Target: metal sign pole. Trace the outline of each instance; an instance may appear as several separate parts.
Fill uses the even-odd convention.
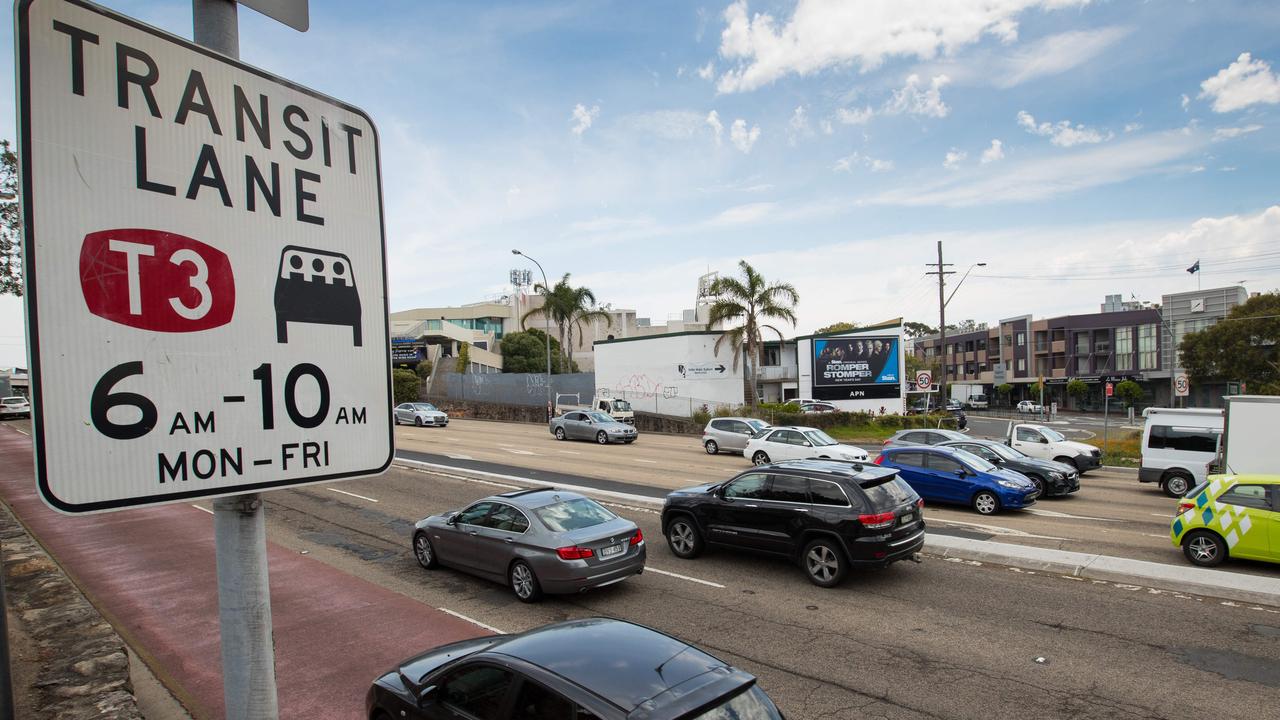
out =
[[[273,720],[279,716],[275,673],[264,510],[261,496],[256,492],[213,500],[225,717],[230,719]],[[237,4],[233,0],[193,0],[194,42],[233,58],[238,58]]]

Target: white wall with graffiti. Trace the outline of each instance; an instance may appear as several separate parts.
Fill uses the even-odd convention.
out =
[[[735,407],[744,403],[743,369],[740,357],[735,367],[734,349],[724,342],[717,353],[714,346],[721,332],[693,332],[595,342],[594,346],[597,395],[610,395],[628,400],[636,411],[687,417],[704,406],[710,411],[721,405]]]

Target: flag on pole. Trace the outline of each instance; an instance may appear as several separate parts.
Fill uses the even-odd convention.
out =
[[[1193,265],[1186,270],[1189,274],[1194,274],[1200,271],[1200,261],[1197,259]]]

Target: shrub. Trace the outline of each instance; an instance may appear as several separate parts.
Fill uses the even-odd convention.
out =
[[[888,429],[897,429],[902,428],[904,419],[906,420],[910,420],[910,418],[905,418],[900,415],[894,415],[885,415],[878,418],[877,423],[880,427]]]
[[[711,413],[707,405],[703,405],[692,413],[692,421],[699,425],[705,425],[711,420]]]
[[[416,365],[414,372],[423,381],[427,380],[430,376],[434,366],[430,360],[422,360]]]
[[[395,369],[393,373],[393,395],[395,403],[416,402],[419,398],[419,391],[420,379],[413,371],[402,369]]]
[[[728,405],[721,404],[716,406],[713,415],[716,417],[732,417],[737,415],[734,409]]]

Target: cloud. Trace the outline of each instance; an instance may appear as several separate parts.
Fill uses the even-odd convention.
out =
[[[993,139],[990,146],[981,154],[981,164],[987,164],[1002,160],[1005,156],[1002,141],[998,139]]]
[[[622,124],[642,133],[649,134],[668,140],[687,140],[703,132],[707,121],[700,112],[684,110],[660,110],[640,114],[626,118]]]
[[[574,124],[570,131],[574,134],[580,136],[586,132],[592,125],[595,118],[599,116],[600,110],[599,106],[593,106],[588,108],[579,102],[573,109],[570,121]]]
[[[1043,38],[1020,49],[1000,61],[999,66],[991,73],[996,87],[1010,88],[1038,78],[1062,73],[1089,62],[1130,33],[1129,28],[1117,27],[1108,27],[1095,30],[1065,32]]]
[[[1123,131],[1125,133],[1129,133],[1134,132],[1143,128],[1143,125],[1140,123],[1135,122],[1131,123],[1124,124]]]
[[[860,109],[856,108],[851,109],[843,108],[836,109],[836,117],[839,122],[846,125],[859,125],[867,123],[873,117],[874,113],[873,109],[869,106]]]
[[[1218,113],[1232,112],[1255,104],[1280,104],[1280,77],[1271,71],[1271,66],[1261,59],[1253,60],[1249,52],[1240,54],[1237,60],[1210,78],[1201,83],[1201,92],[1197,98],[1212,100],[1212,109]]]
[[[819,124],[822,131],[825,135],[831,135],[834,133],[834,129],[833,125],[831,121],[827,119],[822,119]]]
[[[730,137],[731,141],[736,148],[744,154],[748,154],[760,136],[760,129],[758,125],[748,129],[747,122],[743,119],[739,118],[734,121],[730,130]]]
[[[1241,127],[1223,127],[1215,130],[1212,139],[1215,142],[1234,138],[1261,130],[1264,126],[1256,124],[1252,124]]]
[[[1180,100],[1181,107],[1184,111],[1188,110],[1191,100],[1186,94],[1182,94]]]
[[[799,138],[804,137],[811,137],[814,133],[808,117],[806,106],[801,105],[796,107],[789,122],[788,141],[793,147]]]
[[[697,73],[698,77],[709,82],[714,76],[714,63],[710,60],[707,64],[697,69]]]
[[[872,172],[887,172],[894,168],[893,162],[874,158],[856,152],[850,155],[838,159],[832,169],[838,172],[852,172],[855,166],[865,167]]]
[[[722,143],[723,125],[721,122],[717,111],[713,110],[706,116],[704,123],[713,130],[715,144],[718,146]]]
[[[967,157],[967,152],[961,151],[955,148],[953,148],[946,153],[943,164],[944,168],[951,170],[958,169],[961,164]]]
[[[790,74],[805,76],[829,69],[856,66],[863,72],[879,67],[887,58],[933,59],[939,55],[949,55],[990,35],[1007,44],[1017,39],[1017,16],[1032,8],[1048,10],[1088,4],[1089,0],[986,0],[980,3],[947,3],[945,9],[932,2],[905,3],[898,0],[870,0],[856,4],[841,0],[810,0],[799,2],[790,17],[781,22],[769,13],[750,14],[747,0],[736,0],[723,11],[724,25],[719,52],[722,57],[737,64],[721,75],[716,86],[721,93],[745,92],[757,89]]]
[[[740,205],[726,209],[707,222],[708,225],[714,226],[737,225],[757,222],[772,213],[776,206],[773,202],[760,202]]]
[[[891,114],[907,113],[939,118],[946,117],[950,109],[941,99],[940,90],[951,81],[947,75],[933,76],[927,88],[922,88],[920,75],[915,74],[907,76],[905,87],[894,92],[892,99],[886,103],[885,112]]]
[[[1018,124],[1028,132],[1035,135],[1049,137],[1052,144],[1062,147],[1069,147],[1080,144],[1095,144],[1112,139],[1114,136],[1111,132],[1104,136],[1098,131],[1079,124],[1074,126],[1066,119],[1055,124],[1047,122],[1037,124],[1034,117],[1025,111],[1019,111],[1017,116]]]
[[[1064,194],[1121,182],[1167,169],[1171,164],[1203,148],[1206,142],[1200,133],[1172,131],[1162,134],[1137,137],[1100,147],[1065,154],[1023,158],[1019,163],[1003,163],[976,171],[955,173],[944,178],[914,183],[862,200],[863,204],[880,205],[964,207],[1016,202],[1038,201]],[[994,167],[1002,168],[995,173],[990,170]]]

